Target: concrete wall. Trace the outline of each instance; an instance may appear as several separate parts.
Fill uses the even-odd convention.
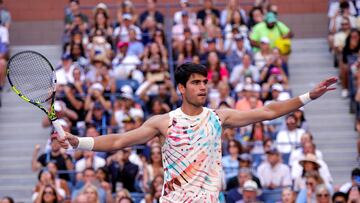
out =
[[[61,41],[61,37],[63,28],[64,9],[68,4],[68,0],[4,0],[4,6],[12,13],[13,21],[12,26],[10,30],[11,36],[10,40],[13,45],[46,44],[57,44]],[[297,38],[312,37],[322,37],[326,36],[327,30],[327,21],[326,14],[328,6],[328,0],[272,0],[271,2],[279,6],[280,19],[292,28]],[[100,1],[92,0],[80,0],[85,12],[91,17],[91,8],[99,2],[103,2],[112,7],[110,14],[114,14],[116,11],[115,6],[120,4],[121,0],[104,0]],[[165,0],[158,0],[159,10],[166,14],[171,15],[176,10],[176,6],[168,10],[160,4],[170,4]],[[246,11],[251,7],[253,0],[240,0]],[[133,0],[135,5],[145,5],[146,0]],[[139,13],[144,10],[144,6],[136,6],[136,9]],[[214,1],[224,5],[223,1],[216,0]],[[200,1],[193,1],[193,3],[200,3]],[[177,4],[174,0],[173,6]]]

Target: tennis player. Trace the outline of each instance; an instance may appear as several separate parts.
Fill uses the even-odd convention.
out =
[[[62,147],[67,148],[66,139],[75,149],[99,151],[112,151],[138,144],[144,143],[156,136],[160,138],[162,145],[162,153],[164,172],[164,184],[160,202],[218,202],[218,198],[221,187],[222,168],[221,163],[221,138],[222,128],[227,127],[237,128],[261,121],[274,119],[297,109],[327,92],[336,89],[330,86],[338,80],[332,77],[321,82],[311,91],[298,97],[279,102],[275,102],[261,108],[245,111],[239,111],[231,109],[224,109],[214,110],[203,107],[207,99],[208,87],[207,71],[204,66],[191,63],[184,63],[175,70],[175,78],[177,87],[182,95],[183,106],[166,114],[153,116],[140,127],[131,131],[121,134],[111,134],[94,138],[90,137],[78,137],[68,133],[65,137],[56,137]]]

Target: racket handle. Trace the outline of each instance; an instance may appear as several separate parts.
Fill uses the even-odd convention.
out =
[[[65,137],[65,132],[62,127],[59,121],[60,120],[55,119],[57,120],[52,121],[52,123],[56,131],[59,135],[59,136],[64,137]],[[70,149],[71,147],[72,149],[72,145],[70,145],[70,143],[66,140],[65,139],[65,143],[67,143]]]
[[[52,123],[56,131],[61,137],[65,137],[65,132],[62,127],[59,121],[60,120],[56,120],[52,121]]]

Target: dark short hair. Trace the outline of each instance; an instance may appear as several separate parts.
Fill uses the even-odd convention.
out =
[[[5,199],[9,201],[10,203],[14,203],[14,199],[12,197],[8,196],[3,196],[5,197],[1,198],[1,200],[5,200]]]
[[[336,197],[340,197],[338,196],[343,197],[347,202],[348,198],[348,197],[346,193],[340,192],[335,192],[332,197],[332,201],[334,201]]]
[[[80,3],[80,1],[78,0],[70,0],[70,3],[74,2],[75,3],[79,5]]]
[[[352,178],[353,177],[358,176],[360,176],[360,168],[354,168],[351,173]]]
[[[207,77],[207,69],[202,65],[189,62],[187,63],[185,63],[177,67],[175,71],[175,77],[176,85],[181,84],[186,87],[186,84],[192,74],[199,74],[205,77]]]
[[[345,1],[346,2],[341,2],[339,6],[341,10],[342,9],[349,9],[350,7],[350,6],[349,2]]]

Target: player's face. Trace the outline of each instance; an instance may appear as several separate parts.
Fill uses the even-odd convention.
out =
[[[206,101],[207,97],[207,85],[208,81],[206,77],[202,75],[198,74],[194,73],[196,74],[192,74],[186,84],[186,88],[180,88],[180,92],[184,95],[184,100],[185,100],[190,104],[197,107],[200,107],[204,105]]]

